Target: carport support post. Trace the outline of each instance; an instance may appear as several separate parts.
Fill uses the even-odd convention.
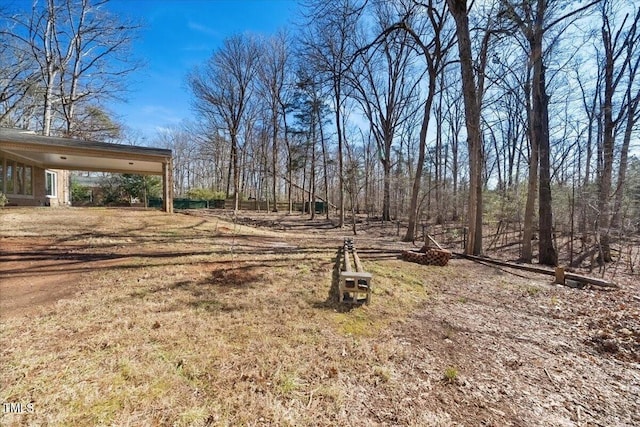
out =
[[[172,176],[172,168],[171,159],[166,160],[168,161],[162,163],[163,171],[163,210],[168,213],[173,213],[173,196],[172,191],[173,187]]]

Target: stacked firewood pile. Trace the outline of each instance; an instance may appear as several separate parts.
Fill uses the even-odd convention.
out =
[[[404,260],[426,265],[446,266],[451,256],[451,252],[445,249],[439,248],[435,248],[425,245],[418,251],[403,251],[401,257]]]

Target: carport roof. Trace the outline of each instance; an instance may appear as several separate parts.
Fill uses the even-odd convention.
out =
[[[162,175],[163,171],[163,165],[170,162],[172,154],[171,150],[146,147],[124,145],[57,137],[44,136],[28,131],[16,129],[0,128],[0,151],[5,152],[12,156],[43,168],[73,170]]]

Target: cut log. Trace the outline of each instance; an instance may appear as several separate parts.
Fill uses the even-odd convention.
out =
[[[420,252],[408,251],[402,251],[401,258],[407,261],[413,262],[425,265],[432,265],[443,266],[447,265],[451,255],[451,252],[447,250],[441,250],[433,248],[427,248],[423,247]]]
[[[492,264],[531,272],[545,275],[556,276],[556,271],[550,269],[528,265],[523,265],[489,258],[470,255],[459,253],[455,253],[455,255],[478,262]],[[564,281],[569,280],[577,281],[582,284],[587,284],[609,288],[619,288],[618,284],[602,279],[594,278],[571,273],[564,271]]]

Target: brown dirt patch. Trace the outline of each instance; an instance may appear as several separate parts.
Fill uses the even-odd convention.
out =
[[[31,314],[36,307],[51,304],[62,298],[72,296],[77,290],[77,282],[78,274],[69,273],[65,271],[67,263],[57,257],[51,257],[45,254],[52,250],[53,242],[49,239],[28,239],[28,244],[25,239],[13,238],[1,238],[0,243],[0,311],[3,317],[18,314]]]
[[[101,269],[114,268],[122,264],[127,257],[112,248],[107,252],[95,252],[91,246],[77,242],[61,243],[56,239],[27,237],[0,237],[0,313],[4,316],[31,314],[40,307],[50,306],[60,299],[72,297],[82,290],[83,275]]]

